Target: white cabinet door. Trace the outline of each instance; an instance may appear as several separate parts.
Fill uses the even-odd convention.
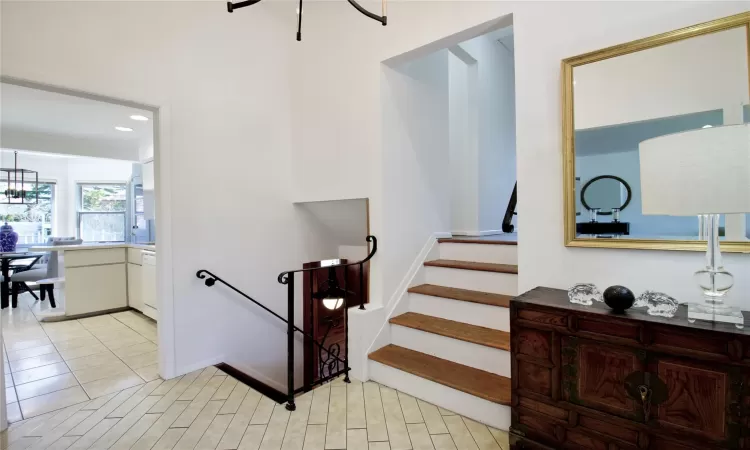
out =
[[[142,251],[142,257],[143,265],[141,266],[142,274],[141,282],[142,284],[142,300],[145,307],[149,307],[158,310],[156,293],[157,289],[156,276],[156,255],[154,252]]]
[[[104,311],[112,309],[127,307],[128,303],[126,292],[126,263],[70,268],[65,269],[65,294],[66,300],[65,311],[66,315],[73,315]]]
[[[127,274],[128,278],[127,282],[128,286],[128,305],[133,308],[143,312],[142,283],[141,277],[142,270],[141,266],[133,263],[128,263],[128,269]]]

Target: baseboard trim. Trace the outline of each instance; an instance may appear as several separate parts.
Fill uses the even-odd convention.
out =
[[[436,239],[439,238],[448,238],[452,237],[452,233],[450,232],[435,232],[434,235]]]
[[[424,263],[432,252],[437,250],[437,240],[439,236],[446,236],[451,237],[450,233],[437,232],[429,237],[400,283],[397,289],[384,307],[384,316],[378,332],[375,337],[367,346],[367,350],[365,356],[377,349],[378,344],[388,331],[390,325],[388,321],[398,306],[408,294],[408,289],[424,268]],[[424,276],[423,272],[420,280]],[[388,335],[388,342],[390,340]]]
[[[286,403],[288,399],[287,395],[238,369],[225,363],[220,363],[215,365],[216,368],[224,372],[246,385],[280,404]]]
[[[140,312],[130,307],[121,307],[106,310],[88,313],[73,315],[61,315],[47,316],[40,319],[39,322],[44,323],[50,323],[67,321],[93,317],[111,314],[121,312],[132,310],[133,311]]]
[[[457,236],[486,236],[506,234],[501,230],[488,230],[468,231],[464,231],[458,230],[456,231],[452,231],[450,234]],[[438,237],[443,237],[442,235]]]

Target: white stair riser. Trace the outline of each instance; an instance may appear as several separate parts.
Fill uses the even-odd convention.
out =
[[[391,338],[393,344],[423,353],[488,372],[507,377],[511,377],[510,362],[510,353],[507,351],[456,339],[403,326],[391,324]]]
[[[506,406],[495,403],[431,381],[374,361],[369,360],[369,374],[371,379],[379,383],[398,390],[466,417],[502,430],[509,430],[511,418],[511,408]]]
[[[468,244],[450,243],[442,243],[439,247],[440,258],[445,259],[503,264],[507,264],[518,265],[517,246],[513,245]]]
[[[517,295],[517,274],[511,274],[471,270],[426,266],[426,282],[429,284],[501,294],[512,295]]]
[[[424,295],[411,293],[408,298],[409,306],[409,311],[464,323],[506,331],[510,331],[509,312],[508,308],[501,307]]]

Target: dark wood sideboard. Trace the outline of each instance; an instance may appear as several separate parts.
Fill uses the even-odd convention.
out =
[[[568,303],[567,290],[536,288],[512,300],[510,307],[511,323],[512,406],[511,449],[650,449],[669,450],[750,448],[750,322],[746,313],[745,329],[739,330],[732,325],[707,322],[687,323],[685,306],[681,306],[673,319],[646,315],[645,308],[631,309],[622,314],[615,314],[603,303],[586,306]]]

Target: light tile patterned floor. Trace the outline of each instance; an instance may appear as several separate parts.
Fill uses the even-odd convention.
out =
[[[2,315],[7,350],[12,352],[4,366],[13,373],[9,387],[20,396],[25,396],[23,385],[49,380],[28,390],[38,395],[20,401],[21,407],[30,417],[12,424],[7,431],[0,434],[0,449],[5,450],[124,449],[313,450],[509,450],[507,434],[373,382],[345,384],[341,378],[297,398],[297,410],[292,412],[213,367],[202,369],[168,381],[161,380],[155,373],[142,370],[152,350],[148,344],[156,340],[154,324],[134,313],[121,313],[62,324],[40,325],[19,306],[18,310]],[[32,375],[16,375],[39,369]],[[27,299],[24,305],[34,307]]]
[[[509,450],[507,433],[486,426],[373,382],[362,383],[354,379],[350,385],[339,379],[297,398],[297,410],[291,412],[212,366],[168,381],[159,379],[16,423],[0,436],[3,449],[126,449],[315,450]]]
[[[159,378],[157,366],[157,338],[155,322],[135,312],[124,312],[78,320],[52,323],[40,323],[37,319],[40,309],[40,303],[27,294],[20,297],[18,308],[5,308],[0,315],[3,324],[5,387],[9,422],[15,422],[127,389]]]

